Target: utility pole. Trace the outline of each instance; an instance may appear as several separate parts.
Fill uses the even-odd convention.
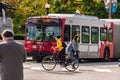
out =
[[[108,15],[110,20],[112,17],[112,0],[110,0],[109,3],[109,14]]]

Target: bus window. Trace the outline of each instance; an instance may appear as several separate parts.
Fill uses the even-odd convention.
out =
[[[89,43],[89,35],[90,37],[89,31],[89,27],[87,26],[82,26],[82,43]]]
[[[70,25],[65,25],[64,32],[64,41],[70,41]]]
[[[73,39],[75,35],[81,36],[80,35],[80,26],[76,25],[73,25],[72,28],[72,39]],[[79,38],[80,38],[80,37],[79,36]],[[80,42],[80,39],[79,40]]]
[[[41,26],[39,25],[27,25],[26,32],[26,39],[29,40],[37,40],[42,41],[43,39],[43,30]]]
[[[109,27],[109,41],[112,41],[113,37],[112,32],[113,32],[111,27],[110,29]]]
[[[94,43],[98,43],[99,39],[99,31],[98,27],[92,27],[91,30],[91,42]]]
[[[61,35],[62,31],[61,28],[62,30],[61,26],[47,26],[49,25],[45,26],[45,41],[49,41],[52,42],[50,41],[55,42],[56,41],[55,38],[56,35],[59,34]]]
[[[101,41],[105,41],[107,39],[106,35],[107,37],[107,29],[105,28],[100,28],[100,39]]]

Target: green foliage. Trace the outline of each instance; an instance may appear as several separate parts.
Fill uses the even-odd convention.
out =
[[[20,30],[19,32],[18,29],[18,27],[24,24],[25,24],[26,21],[28,17],[33,16],[38,16],[45,15],[46,13],[45,4],[48,3],[50,4],[50,7],[49,12],[52,13],[69,13],[67,14],[75,13],[76,10],[80,10],[81,14],[88,15],[98,16],[100,18],[108,18],[108,13],[106,11],[103,0],[11,0],[7,1],[9,0],[3,0],[6,1],[13,6],[17,8],[17,10],[15,11],[11,10],[7,10],[7,12],[8,16],[12,17],[14,21],[14,32],[17,34],[21,34]],[[120,1],[118,0],[118,6],[117,13],[113,14],[112,17],[115,18],[120,18],[119,13],[120,13],[119,8],[120,10]],[[25,32],[23,31],[22,31],[23,34]]]
[[[24,36],[26,35],[23,34],[15,34],[14,37],[15,40],[24,40]]]
[[[14,37],[15,40],[24,40],[24,36],[26,35],[23,34],[15,34]],[[0,36],[0,40],[2,40],[1,34]]]

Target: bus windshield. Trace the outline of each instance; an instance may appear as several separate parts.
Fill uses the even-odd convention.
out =
[[[62,27],[60,26],[53,25],[55,26],[51,25],[43,25],[37,24],[33,24],[31,25],[27,25],[26,28],[26,39],[28,40],[32,40],[45,41],[55,41],[55,35],[60,34],[61,36],[62,31]]]

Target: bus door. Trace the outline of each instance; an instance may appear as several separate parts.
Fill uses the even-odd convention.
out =
[[[82,26],[81,29],[82,27],[81,31],[82,29],[81,34],[81,43],[79,47],[80,52],[81,56],[80,54],[81,58],[97,58],[98,56],[99,44],[98,46],[99,38],[99,31],[98,27],[91,27],[91,28],[88,26]]]
[[[65,43],[66,41],[68,46],[70,43],[77,34],[79,36],[78,43],[80,42],[80,26],[78,25],[65,25],[64,33],[65,31],[64,35],[65,34],[64,39]],[[79,53],[79,55],[80,55],[80,54]]]
[[[90,42],[89,46],[88,57],[91,58],[98,58],[99,56],[99,27],[91,27],[90,31],[91,29],[90,36]]]
[[[68,45],[70,43],[71,39],[71,34],[70,31],[71,31],[70,27],[71,29],[70,25],[65,25],[64,28],[64,35],[63,39],[64,37],[64,42],[68,43],[66,44]],[[68,46],[67,45],[67,47],[68,47]]]
[[[88,58],[89,44],[90,35],[90,31],[89,26],[81,26],[81,42],[79,46],[80,56],[82,58]]]

